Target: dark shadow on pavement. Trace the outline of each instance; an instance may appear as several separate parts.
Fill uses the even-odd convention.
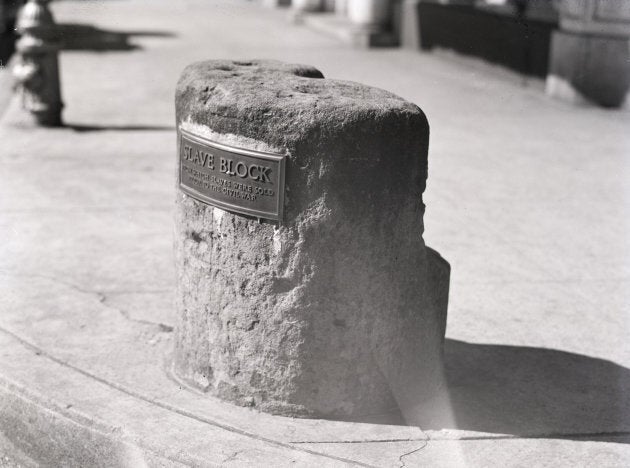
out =
[[[59,35],[62,44],[62,50],[80,50],[105,51],[128,51],[141,48],[138,45],[130,43],[130,38],[140,36],[162,37],[167,38],[174,37],[173,33],[161,31],[114,31],[101,29],[92,25],[80,24],[57,24]]]
[[[456,428],[462,430],[507,434],[524,437],[545,437],[630,443],[630,370],[606,360],[551,349],[515,346],[477,344],[447,339],[445,345],[445,365],[451,405],[455,420],[455,426],[427,427],[422,429]]]
[[[409,425],[416,425],[425,430],[449,430],[472,431],[489,434],[463,434],[465,439],[514,438],[538,438],[603,441],[630,444],[630,369],[609,361],[578,354],[545,348],[482,344],[446,339],[444,356],[447,391],[424,403],[419,401],[418,415],[408,417]],[[390,413],[365,415],[351,419],[331,418],[327,419],[377,424],[406,425],[399,410],[393,408]]]
[[[109,125],[102,126],[94,125],[68,124],[64,124],[62,128],[67,128],[79,132],[111,131],[161,131],[174,130],[175,126],[144,125],[121,125],[123,126]]]

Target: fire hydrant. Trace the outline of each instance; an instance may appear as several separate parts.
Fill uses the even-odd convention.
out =
[[[62,106],[59,77],[58,54],[60,46],[57,36],[56,25],[47,4],[49,0],[28,0],[17,16],[16,30],[21,36],[16,45],[16,49],[19,55],[18,61],[13,70],[18,90],[22,95],[22,105],[25,110],[29,111],[38,125],[45,126],[62,126],[61,114]]]

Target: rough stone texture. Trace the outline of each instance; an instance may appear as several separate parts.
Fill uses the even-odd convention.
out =
[[[432,396],[442,381],[441,355],[448,286],[448,264],[433,253],[430,261],[422,238],[429,127],[420,108],[386,91],[351,82],[324,79],[320,72],[310,67],[263,61],[240,62],[208,61],[187,66],[178,83],[176,101],[178,126],[231,145],[287,154],[285,216],[279,227],[205,205],[179,192],[177,198],[175,245],[178,281],[175,368],[180,378],[215,396],[273,413],[301,416],[320,416],[352,419],[402,410],[404,415],[414,413],[419,402]]]

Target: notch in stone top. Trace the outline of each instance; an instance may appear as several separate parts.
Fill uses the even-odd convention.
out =
[[[224,78],[244,75],[271,74],[281,73],[306,78],[324,79],[324,76],[321,71],[312,66],[300,64],[289,64],[274,60],[210,60],[208,61],[196,62],[186,67],[182,73],[178,87],[184,82],[188,80],[191,82],[201,79]]]

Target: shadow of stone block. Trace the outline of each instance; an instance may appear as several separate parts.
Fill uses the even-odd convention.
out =
[[[527,437],[546,437],[602,441],[608,435],[618,443],[620,434],[630,435],[630,370],[610,361],[557,350],[531,347],[477,344],[447,339],[445,346],[446,375],[449,389],[451,409],[457,429]],[[448,428],[437,426],[431,429]]]

